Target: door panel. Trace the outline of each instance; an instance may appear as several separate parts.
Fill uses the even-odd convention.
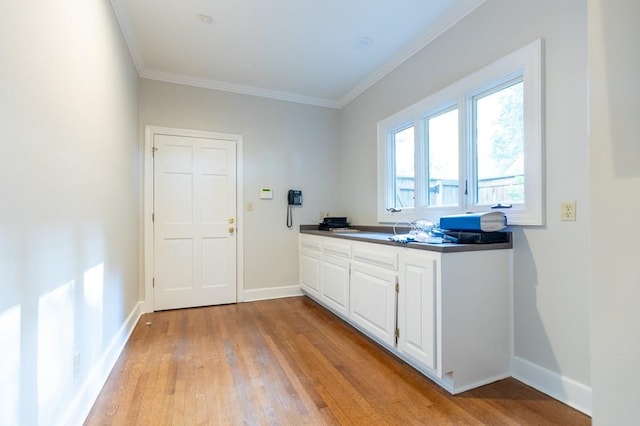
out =
[[[193,272],[192,268],[193,260],[193,253],[191,239],[182,239],[170,238],[165,241],[164,248],[165,268],[166,274],[164,278],[164,289],[169,290],[173,290],[186,289],[190,288],[193,280]]]
[[[235,231],[236,205],[236,141],[227,140],[156,134],[154,138],[154,254],[154,309],[158,310],[231,303],[236,302],[236,235]]]
[[[202,264],[203,287],[217,287],[224,286],[227,281],[227,277],[228,273],[227,268],[230,260],[225,256],[221,256],[220,253],[224,253],[225,249],[225,242],[218,239],[202,239],[202,247],[203,259],[210,259]]]
[[[303,289],[309,292],[316,297],[320,297],[320,264],[319,253],[311,252],[310,250],[302,249],[300,257],[299,273],[300,279],[300,284]]]
[[[329,256],[324,256],[321,261],[321,272],[320,270],[321,283],[320,287],[322,300],[328,305],[346,317],[349,313],[349,292],[350,270],[350,260]]]
[[[437,366],[436,345],[436,292],[437,282],[436,273],[437,261],[427,255],[411,255],[404,253],[400,257],[400,284],[398,314],[398,323],[400,331],[398,346],[399,350],[409,355],[426,366],[434,370]]]
[[[396,299],[395,294],[396,272],[359,263],[354,261],[351,266],[350,298],[349,303],[350,311],[349,318],[374,336],[390,346],[395,346],[395,324],[396,314],[395,309]]]

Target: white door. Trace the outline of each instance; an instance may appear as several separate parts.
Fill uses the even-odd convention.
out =
[[[154,156],[154,309],[159,310],[232,303],[237,301],[236,288],[236,141],[210,138],[155,134],[153,138]]]

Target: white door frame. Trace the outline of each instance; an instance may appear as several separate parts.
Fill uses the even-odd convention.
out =
[[[143,249],[144,255],[144,295],[143,312],[154,312],[153,296],[154,258],[154,231],[152,218],[154,202],[153,184],[154,180],[153,147],[154,135],[159,134],[177,136],[234,140],[236,144],[236,209],[237,213],[236,220],[236,289],[237,301],[242,302],[244,286],[243,277],[243,202],[244,198],[243,193],[242,171],[243,145],[243,139],[241,135],[195,130],[147,125],[145,129],[143,180],[143,237],[144,245]]]

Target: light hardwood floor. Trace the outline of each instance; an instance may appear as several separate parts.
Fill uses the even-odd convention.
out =
[[[513,379],[508,379],[455,396],[451,395],[306,297],[284,299],[151,313],[142,317],[86,421],[86,425],[390,425],[426,424],[431,425],[589,425],[589,417]]]

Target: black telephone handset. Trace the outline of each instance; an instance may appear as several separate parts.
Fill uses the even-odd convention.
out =
[[[302,191],[298,190],[289,190],[288,193],[288,204],[291,205],[302,205]]]

